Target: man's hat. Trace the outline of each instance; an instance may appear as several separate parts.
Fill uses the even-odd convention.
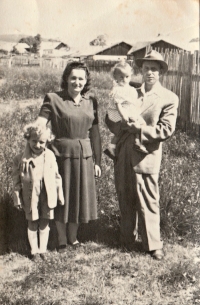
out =
[[[154,50],[149,51],[147,54],[146,54],[144,58],[139,58],[135,60],[135,62],[138,67],[142,67],[143,62],[146,61],[154,61],[159,62],[162,68],[164,73],[167,72],[168,68],[168,66],[166,62],[164,60],[162,55],[158,52]]]

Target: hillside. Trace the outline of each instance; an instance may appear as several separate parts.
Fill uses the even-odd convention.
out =
[[[0,36],[0,41],[9,42],[17,42],[22,38],[27,37],[32,35],[22,34],[3,34],[1,35]],[[42,41],[47,41],[51,38],[42,38]]]

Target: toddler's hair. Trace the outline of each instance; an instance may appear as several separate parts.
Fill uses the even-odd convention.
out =
[[[119,61],[113,68],[112,67],[111,73],[114,79],[116,79],[116,76],[118,72],[122,72],[122,74],[124,70],[125,71],[131,74],[133,73],[132,67],[124,60]]]
[[[37,123],[33,122],[29,124],[27,124],[24,128],[24,138],[28,140],[31,138],[31,135],[35,134],[39,137],[43,134],[45,133],[47,138],[47,142],[51,142],[55,137],[52,133],[51,129],[48,126],[39,124]]]

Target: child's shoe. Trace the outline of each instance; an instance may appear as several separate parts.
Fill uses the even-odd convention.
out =
[[[34,254],[31,254],[30,257],[31,260],[36,263],[40,261],[41,257],[40,259],[40,254],[38,253]]]
[[[44,252],[46,253],[40,253],[40,258],[45,261],[46,260],[48,259],[48,252]]]

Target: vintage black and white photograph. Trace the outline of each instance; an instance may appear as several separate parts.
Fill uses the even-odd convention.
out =
[[[200,73],[199,0],[0,0],[0,305],[200,305],[200,95]]]

